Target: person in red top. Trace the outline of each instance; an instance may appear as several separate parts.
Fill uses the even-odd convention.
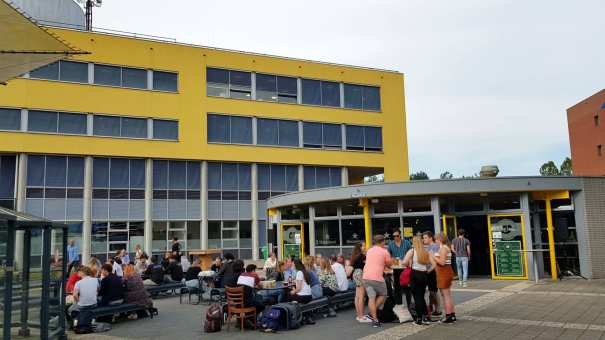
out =
[[[69,277],[66,286],[66,290],[67,294],[72,294],[76,283],[77,282],[82,279],[81,278],[79,274],[80,270],[80,267],[78,267],[75,272],[73,272]]]
[[[256,272],[257,266],[253,264],[250,264],[246,266],[246,271],[243,273],[239,276],[250,277],[254,279],[254,287],[259,287],[260,283],[260,278]]]
[[[384,303],[387,293],[387,289],[384,277],[384,270],[391,266],[391,258],[389,253],[385,248],[385,237],[382,235],[376,235],[374,238],[374,246],[369,249],[366,254],[366,262],[363,271],[363,282],[368,298],[368,305],[373,327],[380,327],[380,323],[377,316],[377,309]]]

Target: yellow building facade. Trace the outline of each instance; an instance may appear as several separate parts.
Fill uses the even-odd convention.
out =
[[[367,176],[384,173],[385,181],[408,180],[407,140],[403,74],[397,72],[316,62],[108,34],[54,28],[53,32],[90,54],[55,63],[11,81],[0,89],[0,175],[7,184],[0,200],[5,205],[67,223],[85,258],[91,256],[104,257],[119,249],[131,250],[138,244],[150,254],[169,249],[175,236],[183,249],[220,249],[236,252],[241,258],[259,258],[259,248],[275,241],[266,222],[265,202],[269,197],[286,192],[359,183]]]

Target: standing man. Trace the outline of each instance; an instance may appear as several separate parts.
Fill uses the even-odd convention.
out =
[[[376,235],[374,238],[374,246],[369,249],[366,254],[366,263],[363,270],[363,282],[368,298],[368,305],[373,327],[380,327],[381,325],[378,320],[377,313],[378,308],[380,308],[384,302],[387,294],[387,289],[384,277],[384,269],[391,266],[391,258],[389,252],[384,248],[385,244],[385,237],[382,235]]]
[[[431,265],[427,272],[428,281],[427,284],[429,292],[429,298],[428,309],[429,317],[435,317],[439,318],[442,314],[440,310],[438,293],[436,272],[434,267]],[[434,234],[430,231],[424,231],[422,237],[424,247],[429,253],[434,255],[439,253],[440,247],[434,240]]]
[[[411,247],[411,243],[407,240],[401,237],[401,233],[399,229],[395,229],[392,234],[393,238],[389,243],[388,248],[389,253],[391,257],[399,260],[399,262],[402,262],[404,257],[407,252]],[[399,277],[404,269],[393,269],[393,282],[395,305],[402,305],[402,288],[399,283]],[[410,292],[406,292],[406,297],[408,293]]]
[[[181,245],[178,239],[178,237],[174,237],[173,236],[171,249],[173,257],[174,256],[176,256],[177,260],[177,262],[180,262],[181,254]]]
[[[465,237],[465,230],[461,228],[458,232],[458,237],[452,240],[452,251],[454,252],[456,259],[457,272],[459,280],[458,286],[467,287],[468,271],[468,265],[471,255],[470,241]]]
[[[76,244],[74,239],[71,239],[68,244],[67,248],[68,256],[68,266],[66,276],[70,275],[73,268],[78,268],[80,263],[80,252],[79,248]]]

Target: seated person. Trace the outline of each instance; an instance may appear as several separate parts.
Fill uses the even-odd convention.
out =
[[[311,277],[300,260],[294,260],[294,265],[296,269],[295,286],[290,292],[290,296],[291,300],[300,303],[309,303],[312,299],[311,287],[310,285],[311,281]]]
[[[315,265],[314,267],[315,259],[313,256],[308,256],[304,258],[303,263],[305,267],[311,278],[310,286],[311,286],[312,295],[313,299],[317,299],[323,297],[323,294],[319,279],[315,270]]]
[[[193,263],[188,269],[185,274],[185,283],[187,287],[194,288],[199,288],[199,281],[198,276],[201,271],[199,260],[195,259]]]
[[[258,288],[260,284],[260,278],[256,272],[255,272],[257,268],[255,264],[250,264],[246,266],[245,272],[241,273],[241,274],[238,279],[237,283],[238,285],[243,284],[251,287],[252,288]]]
[[[331,259],[332,263],[332,268],[336,276],[337,281],[338,285],[338,291],[343,292],[343,291],[347,291],[349,287],[349,283],[347,277],[344,266],[339,262],[337,261],[337,257],[333,255]]]
[[[183,280],[184,276],[183,271],[181,266],[178,262],[177,259],[178,259],[176,255],[174,255],[170,258],[168,267],[166,268],[165,275],[165,281],[172,282],[180,282]]]
[[[159,285],[163,284],[164,280],[164,270],[161,264],[155,263],[152,260],[144,273],[144,277],[147,277],[144,281],[144,285]]]
[[[115,256],[110,262],[112,266],[112,273],[120,277],[120,278],[123,277],[122,261],[120,257],[119,256]]]
[[[264,264],[263,269],[265,272],[265,276],[268,277],[275,270],[277,263],[277,259],[274,253],[272,252],[271,252],[266,260]]]
[[[124,296],[124,303],[135,304],[143,306],[149,309],[153,307],[153,303],[149,295],[144,286],[143,281],[138,273],[137,273],[134,265],[129,264],[124,267],[124,284],[126,289]],[[139,317],[143,317],[147,316],[147,311],[141,311],[129,314],[128,319],[136,319]]]
[[[324,296],[334,296],[338,290],[338,285],[336,275],[333,270],[328,259],[323,257],[320,261],[319,281],[321,285]]]
[[[282,261],[278,261],[276,266],[275,268],[269,277],[267,277],[268,281],[270,279],[277,281],[284,281],[284,262]]]
[[[109,264],[104,264],[101,269],[101,280],[100,284],[99,293],[100,301],[99,306],[117,305],[123,303],[124,292],[122,278],[114,274],[112,266]]]
[[[168,267],[170,262],[170,258],[172,257],[172,253],[168,251],[169,252],[165,252],[165,254],[161,262],[162,267],[163,265],[164,271],[166,271]]]
[[[80,265],[76,270],[75,272],[74,272],[70,275],[66,284],[66,293],[68,294],[72,294],[75,287],[75,285],[80,279],[81,281],[80,270]]]
[[[92,332],[91,322],[92,318],[90,311],[97,307],[97,298],[99,286],[99,282],[97,278],[91,276],[92,274],[90,268],[83,266],[79,268],[79,275],[82,279],[75,283],[73,293],[75,304],[70,307],[69,312],[70,317],[72,312],[77,311],[79,312],[77,319],[77,329],[86,332]]]
[[[141,275],[145,272],[149,263],[148,258],[148,256],[144,253],[143,252],[135,262],[135,268],[138,274]]]
[[[216,272],[214,273],[218,273],[221,269],[222,265],[222,261],[220,257],[217,257],[211,266],[210,270]]]
[[[292,259],[290,258],[286,258],[284,262],[284,281],[290,281],[290,280],[294,281],[296,277],[296,270]]]

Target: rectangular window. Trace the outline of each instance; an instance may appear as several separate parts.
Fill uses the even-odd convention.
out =
[[[344,104],[345,108],[353,109],[357,109],[369,111],[380,111],[380,91],[378,87],[349,84],[344,84]]]
[[[263,101],[272,101],[276,102],[278,100],[277,93],[277,77],[274,75],[260,74],[256,74],[256,99]]]
[[[158,71],[153,71],[153,89],[156,90],[172,92],[178,92],[178,75],[177,73]]]
[[[340,107],[340,84],[336,82],[302,79],[302,104],[319,105],[333,107]]]
[[[251,99],[251,72],[230,71],[230,97],[238,99]]]
[[[73,82],[84,83],[88,83],[88,64],[86,63],[70,61],[61,60],[59,63],[60,70],[59,77],[60,80]]]
[[[211,68],[207,68],[206,72],[207,90],[207,96],[224,97],[228,97],[229,87],[229,71],[220,69]]]
[[[598,114],[594,116],[594,124],[595,126],[599,126],[599,116]]]
[[[280,120],[279,123],[279,145],[284,146],[290,146],[295,147],[299,146],[298,127],[298,122],[294,121]]]
[[[208,114],[207,130],[208,134],[208,142],[228,143],[247,144],[252,144],[252,118],[248,117],[230,116],[222,115]]]
[[[121,137],[138,138],[147,138],[147,119],[143,118],[130,118],[123,117],[121,120]]]
[[[341,168],[337,167],[324,167],[304,166],[304,190],[329,187],[341,186]]]
[[[365,139],[364,140],[364,146],[366,151],[382,151],[382,137],[381,128],[377,127],[365,127],[364,130]]]
[[[94,83],[97,84],[102,85],[117,86],[121,86],[121,68],[117,66],[104,65],[94,64]]]
[[[362,86],[350,84],[344,84],[344,107],[350,109],[362,109],[363,105],[362,104]]]
[[[55,80],[59,80],[59,61],[43,66],[37,69],[30,72],[30,78],[38,79]]]
[[[298,89],[297,79],[292,77],[278,76],[277,77],[278,97],[278,101],[282,103],[297,103]]]
[[[329,124],[325,123],[323,126],[323,141],[324,147],[329,148],[342,148],[342,132],[341,125],[337,124]]]
[[[257,121],[257,138],[258,144],[263,145],[279,145],[279,125],[278,120],[270,119],[266,119],[258,118]]]
[[[354,150],[377,151],[382,151],[382,131],[380,127],[366,127],[350,125],[346,125],[346,132],[347,150]]]
[[[58,132],[68,134],[87,134],[87,116],[84,114],[72,113],[58,112]]]
[[[301,84],[302,82],[302,103],[312,105],[321,105],[321,82],[317,80],[302,79]]]
[[[66,187],[67,169],[67,158],[62,156],[46,156],[45,186],[50,187]]]
[[[602,145],[598,144],[600,145],[597,145],[597,154],[598,156],[602,156]]]
[[[58,121],[57,116],[57,112],[42,111],[30,110],[28,114],[28,131],[43,132],[47,132],[56,133]]]
[[[126,67],[122,67],[122,87],[142,89],[147,89],[147,70],[131,68]]]
[[[364,150],[364,128],[360,126],[348,125],[346,127],[346,146],[347,150]]]
[[[307,148],[320,148],[323,146],[322,133],[322,123],[303,122],[303,146]]]
[[[95,115],[93,119],[93,134],[99,136],[111,136],[120,137],[120,117],[111,116]]]
[[[0,130],[20,130],[21,120],[21,111],[18,109],[10,109],[0,108]]]
[[[304,166],[304,188],[305,190],[314,189],[316,188],[315,175],[315,167]]]
[[[379,87],[363,86],[363,93],[362,97],[363,101],[363,110],[370,111],[380,111],[381,107],[380,95],[380,91]]]
[[[230,131],[231,138],[230,143],[246,144],[252,144],[252,118],[247,117],[230,116],[231,133]]]
[[[155,139],[174,140],[178,140],[178,121],[154,119],[153,122],[153,138]]]
[[[326,81],[321,81],[322,106],[340,107],[340,87],[339,83]]]

